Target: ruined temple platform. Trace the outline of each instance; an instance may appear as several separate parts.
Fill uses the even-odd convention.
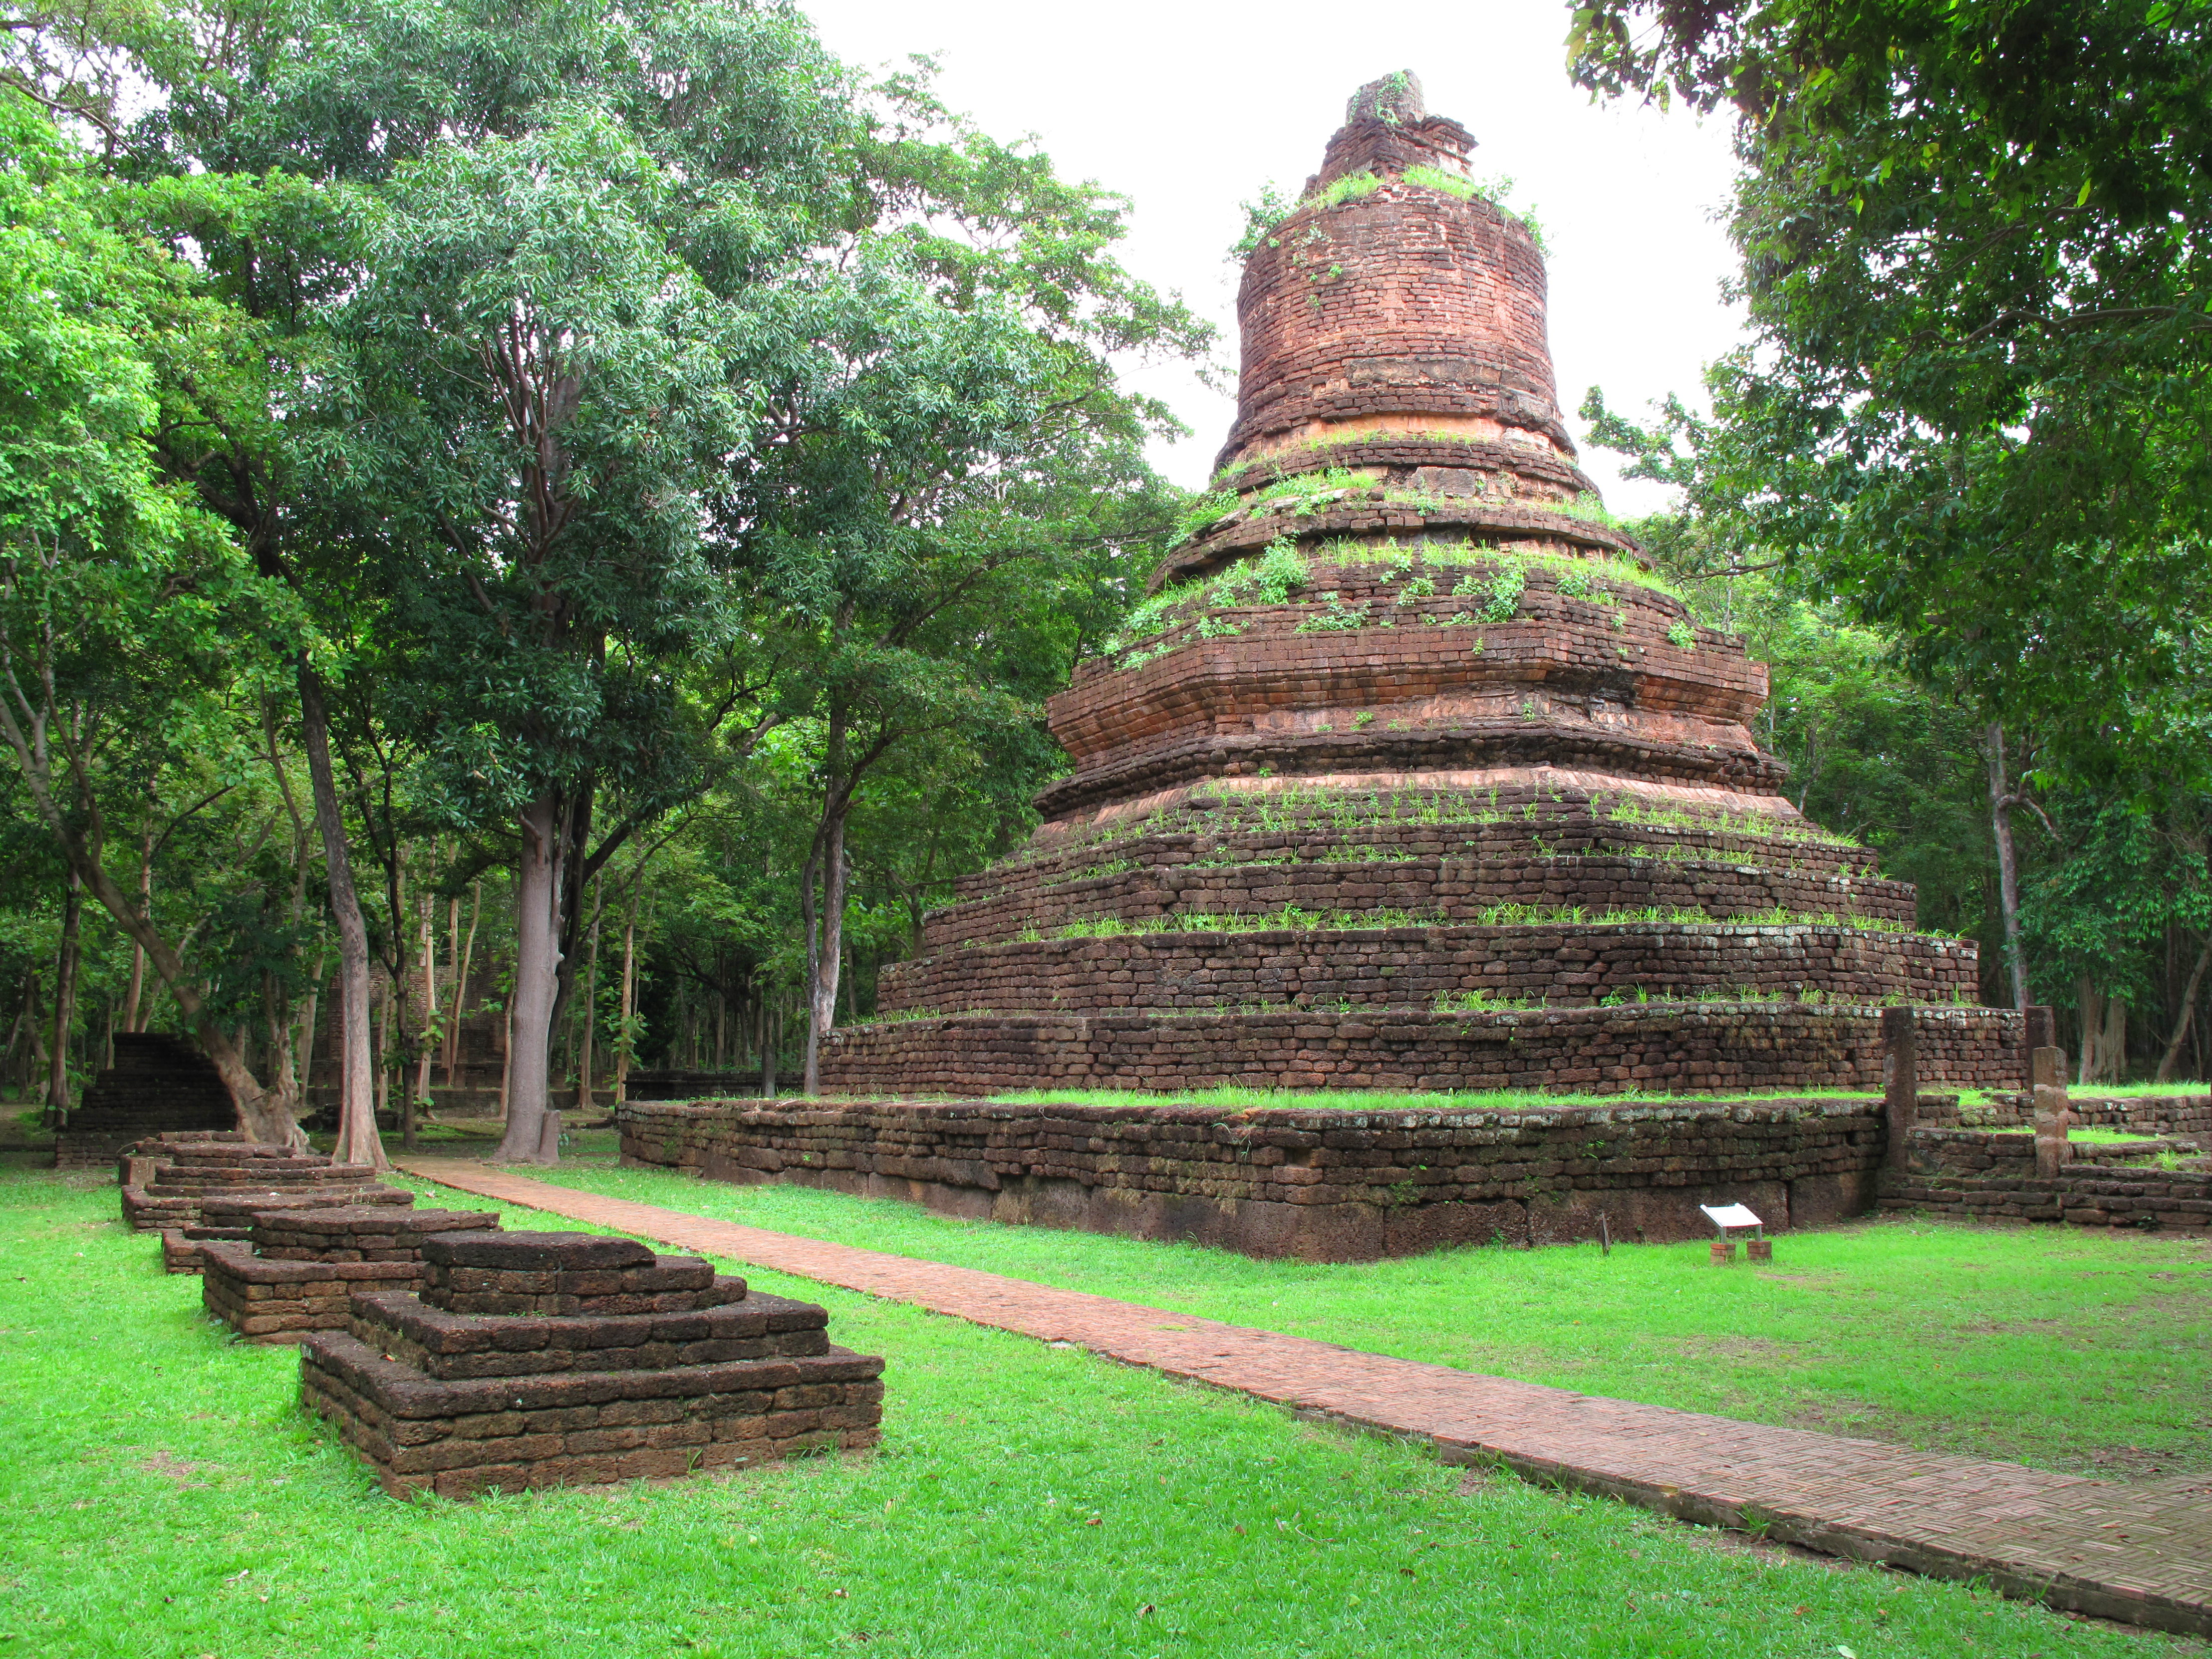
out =
[[[752,1264],[1048,1341],[1073,1343],[1113,1359],[1277,1402],[1304,1417],[1422,1440],[1448,1463],[1504,1466],[1531,1480],[1621,1499],[1689,1522],[1755,1530],[1767,1539],[1949,1579],[1985,1582],[2006,1595],[2164,1630],[2212,1635],[2212,1472],[2129,1485],[1595,1396],[1373,1353],[1008,1278],[732,1224],[571,1189],[457,1160],[406,1159],[407,1172],[465,1191]]]
[[[422,1490],[452,1496],[682,1475],[754,1466],[811,1450],[869,1448],[880,1437],[883,1361],[830,1346],[823,1308],[763,1293],[696,1259],[659,1256],[633,1240],[575,1232],[434,1234],[423,1242],[420,1291],[356,1292],[347,1331],[310,1333],[301,1344],[301,1403],[331,1423],[395,1496]]]
[[[345,1206],[404,1208],[414,1203],[413,1193],[385,1185],[374,1168],[337,1163],[328,1155],[258,1143],[241,1132],[169,1133],[125,1148],[117,1161],[123,1218],[133,1230],[161,1232],[165,1271],[179,1274],[200,1272],[202,1243],[247,1238],[256,1214],[262,1211]]]

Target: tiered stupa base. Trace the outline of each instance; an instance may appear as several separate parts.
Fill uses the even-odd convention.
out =
[[[349,1334],[315,1333],[301,1344],[302,1404],[332,1422],[395,1496],[427,1489],[453,1496],[744,1468],[811,1450],[868,1448],[880,1438],[883,1361],[830,1346],[822,1307],[750,1291],[702,1260],[658,1256],[634,1241],[584,1233],[434,1235],[424,1241],[422,1291],[356,1295]]]
[[[1905,1001],[1923,1008],[1923,1075],[1942,1086],[2008,1085],[2019,1073],[2017,1016],[1976,1006],[1973,945],[1911,931],[1912,890],[1877,874],[1871,853],[1821,832],[1776,799],[1619,781],[1607,792],[1564,769],[1485,776],[1227,780],[1137,812],[1045,828],[1012,860],[960,884],[958,901],[925,923],[922,957],[885,971],[884,1002],[900,1018],[834,1032],[823,1054],[825,1085],[838,1094],[958,1096],[1050,1088],[1172,1091],[1221,1086],[1408,1091],[1569,1090],[1595,1094],[1881,1088],[1880,1010]]]
[[[209,1240],[199,1244],[204,1308],[251,1342],[270,1344],[296,1343],[310,1332],[349,1329],[350,1297],[356,1292],[415,1290],[422,1279],[422,1243],[431,1235],[497,1230],[500,1218],[491,1212],[411,1209],[380,1205],[259,1212],[252,1217],[247,1240]]]

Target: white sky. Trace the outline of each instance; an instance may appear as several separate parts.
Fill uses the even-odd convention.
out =
[[[800,0],[831,50],[852,63],[876,66],[921,52],[941,57],[940,95],[1002,140],[1033,134],[1064,178],[1094,179],[1133,201],[1123,264],[1221,325],[1223,364],[1235,366],[1235,270],[1224,256],[1243,229],[1240,205],[1271,180],[1293,195],[1314,170],[1352,91],[1392,70],[1412,69],[1422,80],[1430,111],[1457,119],[1476,137],[1475,173],[1515,179],[1514,203],[1535,212],[1549,243],[1551,340],[1562,405],[1579,441],[1585,429],[1573,412],[1595,383],[1617,410],[1638,415],[1669,390],[1696,399],[1704,365],[1737,343],[1741,319],[1718,291],[1734,261],[1716,215],[1727,203],[1732,171],[1726,123],[1626,106],[1595,107],[1564,71],[1567,5],[1476,0],[1389,15],[1289,0],[1259,6],[1215,0],[1127,0],[1093,8],[1001,0]],[[1194,434],[1154,459],[1180,484],[1200,488],[1234,415],[1233,399],[1208,392],[1186,368],[1133,369],[1129,382],[1169,403]],[[1634,514],[1663,506],[1666,492],[1650,483],[1620,482],[1612,457],[1584,448],[1582,460],[1614,510]]]

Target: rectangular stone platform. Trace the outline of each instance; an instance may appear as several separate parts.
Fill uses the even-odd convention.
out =
[[[499,1217],[489,1212],[409,1209],[381,1205],[262,1212],[255,1216],[248,1240],[207,1239],[198,1243],[205,1310],[252,1342],[295,1343],[312,1331],[347,1329],[351,1297],[357,1292],[413,1289],[422,1279],[422,1242],[430,1235],[496,1229]]]
[[[678,1475],[751,1466],[811,1450],[865,1449],[879,1438],[883,1361],[830,1346],[821,1307],[761,1294],[696,1259],[658,1256],[635,1241],[581,1233],[434,1234],[424,1241],[420,1292],[364,1292],[351,1298],[349,1331],[313,1333],[301,1344],[301,1403],[332,1423],[395,1496],[427,1489],[450,1496]]]
[[[1522,1109],[1437,1108],[1406,1110],[1231,1109],[1189,1105],[805,1100],[628,1103],[617,1112],[624,1163],[696,1170],[708,1177],[748,1183],[774,1180],[913,1201],[961,1216],[1212,1244],[1257,1255],[1339,1261],[1377,1259],[1469,1243],[1539,1244],[1599,1237],[1665,1241],[1710,1234],[1699,1203],[1747,1202],[1774,1228],[1825,1224],[1871,1208],[1887,1137],[1878,1099],[1783,1097]]]

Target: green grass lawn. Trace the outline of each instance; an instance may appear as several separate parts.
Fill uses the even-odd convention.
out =
[[[949,1219],[908,1204],[783,1186],[738,1187],[601,1163],[517,1173],[694,1212],[1079,1289],[1197,1315],[1588,1392],[2084,1472],[2129,1476],[2212,1467],[2212,1242],[2057,1228],[2002,1228],[1883,1219],[1781,1237],[1771,1269],[1711,1267],[1705,1243],[1462,1249],[1393,1261],[1344,1265],[1256,1261],[1219,1249]]]
[[[838,1340],[889,1357],[885,1446],[877,1454],[708,1480],[452,1503],[392,1501],[295,1403],[295,1353],[235,1343],[199,1314],[198,1279],[161,1274],[154,1240],[120,1227],[112,1184],[20,1171],[0,1176],[0,1654],[144,1659],[484,1659],[650,1656],[1287,1655],[1765,1656],[2098,1656],[2203,1651],[2202,1645],[2063,1619],[1961,1587],[1747,1551],[1624,1507],[1445,1468],[1412,1447],[1301,1425],[1275,1409],[1036,1342],[764,1273],[762,1287],[826,1301]]]

